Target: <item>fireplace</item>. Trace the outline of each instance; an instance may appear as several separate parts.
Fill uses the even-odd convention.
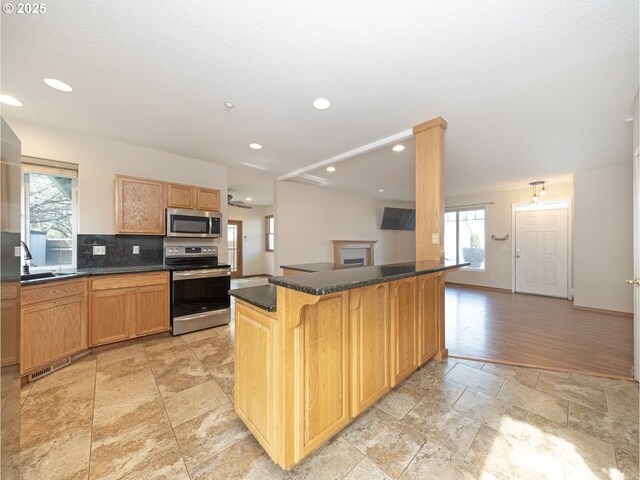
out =
[[[352,265],[369,266],[374,265],[374,245],[377,241],[339,240],[333,240],[334,248],[334,263],[338,265]]]

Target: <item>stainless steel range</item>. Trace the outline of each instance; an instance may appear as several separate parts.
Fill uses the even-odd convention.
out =
[[[171,300],[171,335],[177,335],[230,323],[230,298],[228,294],[230,287],[230,265],[218,263],[218,246],[202,245],[195,246],[165,246],[164,255],[165,265],[171,267],[172,271]]]

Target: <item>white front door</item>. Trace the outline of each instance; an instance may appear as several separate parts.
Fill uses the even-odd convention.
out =
[[[525,210],[516,212],[515,264],[516,282],[515,288],[516,292],[568,298],[568,208],[555,208],[553,209]]]

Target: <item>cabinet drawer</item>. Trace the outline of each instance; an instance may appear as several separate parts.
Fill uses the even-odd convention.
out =
[[[64,298],[64,299],[76,295],[84,295],[86,292],[87,279],[58,281],[45,284],[21,287],[21,303],[23,306],[32,304]]]
[[[91,280],[91,289],[92,291],[135,287],[153,285],[168,284],[169,272],[152,272],[154,273],[132,274],[112,275],[96,278]]]

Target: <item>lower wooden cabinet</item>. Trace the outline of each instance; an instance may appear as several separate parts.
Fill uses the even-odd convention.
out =
[[[88,348],[87,327],[86,279],[81,279],[23,287],[21,297],[22,301],[20,315],[20,375],[31,373],[56,361]]]
[[[388,286],[388,285],[386,283],[350,290],[350,303],[349,314],[350,318],[351,364],[351,413],[354,417],[365,410],[390,389],[389,360]]]
[[[418,368],[418,332],[416,314],[416,277],[389,282],[389,289],[391,344],[390,350],[391,368],[391,387],[395,386],[412,373]]]
[[[169,272],[154,272],[143,274],[132,274],[101,276],[91,280],[90,305],[90,340],[92,346],[110,343],[139,336],[168,331],[169,327]]]
[[[424,275],[417,278],[417,294],[418,344],[419,364],[421,365],[425,363],[436,355],[438,351],[437,327],[438,307],[438,289],[439,275]]]

